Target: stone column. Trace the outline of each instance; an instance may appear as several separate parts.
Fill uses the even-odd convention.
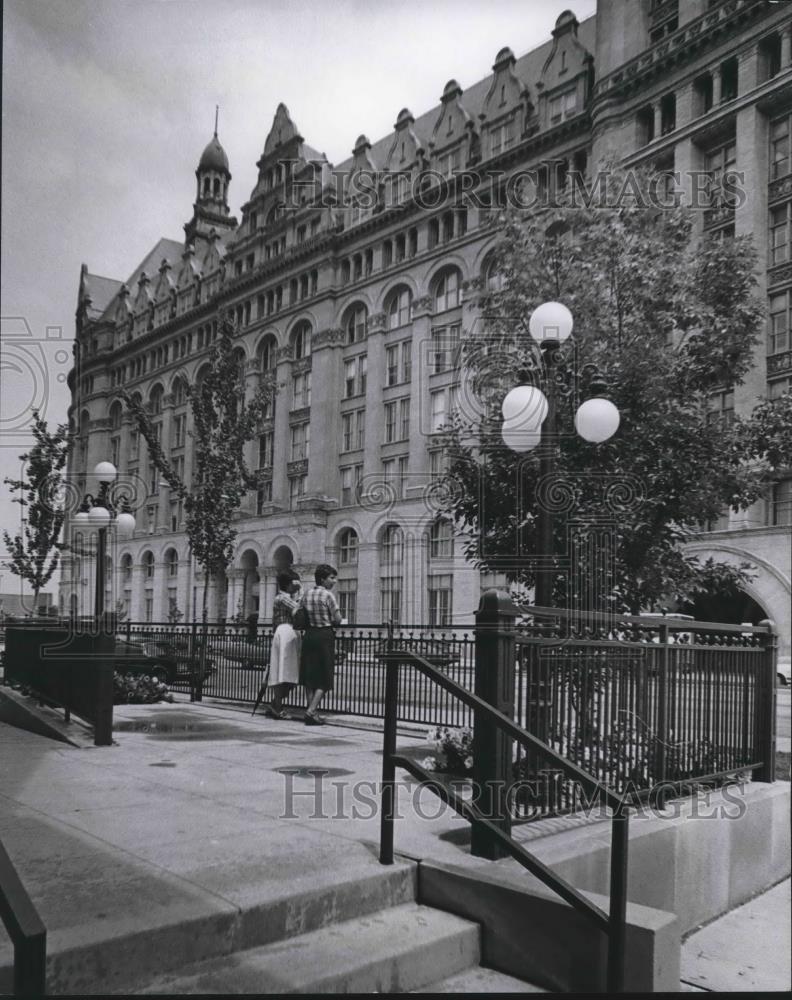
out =
[[[654,140],[660,137],[662,133],[662,121],[661,104],[658,100],[652,107],[654,119]]]
[[[758,44],[754,44],[751,48],[738,54],[738,94],[744,94],[758,86],[759,82],[761,61]]]
[[[429,362],[431,353],[432,297],[428,295],[415,300],[413,304],[412,372],[411,388],[410,447],[409,468],[411,473],[416,473],[416,482],[423,482],[428,474],[428,458],[427,447],[431,431],[430,420],[429,385]]]
[[[788,68],[792,63],[792,25],[787,25],[781,29],[781,70]]]
[[[357,584],[357,622],[376,624],[380,624],[379,548],[375,539],[365,541],[359,540],[358,551]]]
[[[382,391],[386,381],[385,360],[386,355],[385,338],[387,318],[383,312],[370,315],[366,327],[368,351],[368,366],[366,400],[363,477],[377,477],[381,467],[381,445],[383,441],[383,420]]]
[[[338,454],[338,445],[340,429],[339,404],[341,397],[342,367],[342,347],[345,341],[345,332],[339,328],[330,328],[314,334],[312,341],[310,437],[310,445],[306,494],[317,498],[338,497],[338,465],[334,459]]]
[[[288,506],[289,490],[287,476],[287,465],[290,445],[289,432],[289,412],[291,405],[292,386],[291,381],[291,369],[293,354],[291,345],[277,349],[276,360],[276,377],[278,386],[282,386],[276,399],[273,444],[273,500],[277,506],[284,508]]]
[[[692,82],[687,82],[676,91],[676,122],[677,130],[689,124],[695,118],[694,107],[694,88]]]
[[[698,204],[702,207],[695,212],[694,231],[694,236],[700,233],[703,227],[702,165],[701,154],[689,136],[678,142],[674,149],[674,170],[679,176],[679,181],[677,189],[684,205],[693,205]]]

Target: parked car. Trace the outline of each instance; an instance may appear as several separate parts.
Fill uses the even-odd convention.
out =
[[[114,665],[116,672],[123,674],[129,673],[154,677],[170,685],[176,680],[177,672],[176,659],[172,652],[160,649],[149,650],[145,643],[123,639],[117,637],[115,642]]]
[[[414,637],[412,638],[395,638],[394,644],[397,651],[406,650],[412,652],[426,660],[432,665],[438,667],[457,666],[460,662],[459,650],[449,641],[437,639],[425,639]],[[383,662],[383,656],[387,651],[387,640],[383,640],[380,644],[377,659]]]

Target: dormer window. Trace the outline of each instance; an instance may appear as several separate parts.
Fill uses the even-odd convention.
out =
[[[574,88],[552,97],[549,105],[550,120],[551,124],[556,124],[575,113],[577,106],[577,92]]]
[[[494,156],[507,149],[513,143],[513,118],[508,121],[493,127],[491,134],[491,155]]]

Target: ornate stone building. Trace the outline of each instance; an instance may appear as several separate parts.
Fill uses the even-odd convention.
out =
[[[229,309],[243,332],[245,376],[250,386],[273,370],[281,389],[249,457],[265,481],[239,515],[237,547],[229,579],[212,586],[214,615],[257,611],[266,619],[273,595],[273,564],[284,555],[305,571],[326,560],[340,569],[339,593],[348,618],[361,622],[470,622],[482,583],[439,513],[432,482],[443,467],[434,432],[460,401],[453,357],[462,329],[475,324],[477,295],[499,277],[487,268],[504,181],[519,171],[534,170],[540,186],[615,155],[625,164],[652,164],[678,173],[677,187],[689,195],[697,171],[715,179],[731,168],[745,172],[745,199],[715,199],[698,224],[727,233],[753,233],[760,252],[760,279],[768,301],[767,340],[745,385],[713,396],[713,413],[724,420],[789,387],[792,374],[792,9],[763,0],[599,0],[597,13],[582,23],[564,12],[547,43],[517,58],[508,47],[497,53],[491,74],[466,90],[449,80],[436,107],[418,116],[403,108],[390,134],[372,143],[361,134],[350,159],[336,167],[306,143],[284,105],[279,104],[258,165],[258,181],[236,220],[229,214],[229,161],[215,134],[198,163],[196,200],[182,240],[161,239],[123,283],[81,270],[77,317],[77,354],[71,419],[80,436],[72,467],[78,477],[106,457],[140,485],[135,537],[114,549],[111,599],[123,601],[132,619],[164,620],[174,606],[190,617],[200,605],[200,575],[189,558],[180,504],[167,494],[116,395],[121,384],[145,400],[175,463],[189,482],[193,458],[184,388],[205,364],[222,309]],[[772,484],[766,502],[710,526],[690,548],[726,560],[751,560],[759,569],[743,613],[778,619],[789,646],[791,478]],[[64,607],[90,610],[90,558],[76,553],[65,561],[61,597]]]

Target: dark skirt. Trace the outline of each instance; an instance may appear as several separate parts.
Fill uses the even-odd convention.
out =
[[[333,628],[324,628],[320,629],[308,628],[303,635],[300,664],[300,683],[307,688],[327,691],[333,689],[334,669],[334,641],[335,637]]]

